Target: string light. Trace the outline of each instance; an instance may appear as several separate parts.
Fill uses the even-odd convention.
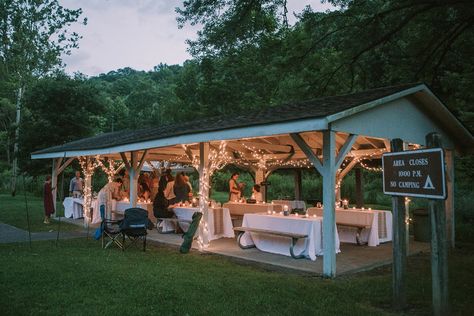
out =
[[[91,219],[90,209],[92,202],[92,189],[90,184],[91,182],[92,176],[95,170],[99,166],[98,159],[101,158],[97,155],[95,159],[91,157],[84,157],[79,157],[79,162],[81,166],[82,172],[84,175],[85,182],[84,193],[84,206],[83,204],[84,213],[85,225],[88,225]]]
[[[104,162],[99,158],[101,157],[96,155],[95,160],[100,168],[106,173],[108,178],[108,182],[111,183],[113,180],[118,171],[124,167],[124,163],[118,162],[113,161],[115,160],[110,159],[106,159],[108,164],[108,166],[106,166]]]

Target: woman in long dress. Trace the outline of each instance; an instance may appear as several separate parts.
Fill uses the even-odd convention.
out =
[[[43,189],[44,205],[44,213],[45,217],[44,218],[44,223],[49,225],[50,221],[50,217],[55,211],[54,207],[52,191],[51,182],[51,177],[49,174],[46,178]]]
[[[238,183],[237,182],[238,176],[239,178],[239,174],[238,172],[234,172],[231,177],[229,181],[229,201],[234,202],[232,201],[237,201],[240,199],[241,195],[241,191]]]

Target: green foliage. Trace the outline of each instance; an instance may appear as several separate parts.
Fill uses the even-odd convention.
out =
[[[22,120],[21,149],[23,160],[23,169],[33,175],[37,175],[43,172],[49,172],[49,166],[45,166],[45,161],[39,160],[30,161],[29,156],[33,151],[93,135],[101,131],[102,116],[106,108],[107,100],[98,88],[87,81],[61,76],[46,78],[38,81],[25,96],[25,104],[28,110]]]

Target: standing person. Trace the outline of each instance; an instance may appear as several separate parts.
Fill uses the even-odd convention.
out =
[[[193,196],[193,191],[192,184],[191,184],[189,176],[185,175],[185,174],[183,171],[182,174],[187,185],[188,185],[189,189],[189,197],[192,198]]]
[[[51,187],[51,176],[47,174],[45,181],[43,189],[44,207],[44,224],[49,224],[50,222],[50,216],[55,212],[53,199],[52,190],[55,189]]]
[[[175,181],[173,175],[172,177],[171,170],[168,174],[168,170],[166,176],[167,182],[166,187],[164,191],[165,198],[167,199],[170,205],[174,204],[175,202],[175,198],[176,196],[174,192],[174,185]]]
[[[185,180],[184,176],[181,174],[177,174],[174,183],[173,189],[175,196],[175,203],[189,201],[189,187]]]
[[[229,201],[236,201],[240,199],[241,195],[241,190],[239,185],[237,181],[239,174],[238,172],[234,172],[231,177],[229,181]]]
[[[82,194],[83,193],[84,181],[81,177],[80,171],[76,171],[75,173],[75,177],[71,179],[69,189],[70,196],[76,197],[80,197]]]
[[[120,200],[121,197],[120,192],[120,186],[122,185],[122,181],[120,178],[116,178],[113,182],[108,183],[99,191],[98,196],[98,205],[99,211],[103,204],[105,212],[104,216],[109,219],[111,218],[112,206],[112,200]]]

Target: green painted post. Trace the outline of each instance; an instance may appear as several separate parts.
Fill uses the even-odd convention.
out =
[[[446,229],[446,223],[445,202],[442,200],[437,200],[431,199],[429,202],[429,206],[431,218],[431,230],[432,234],[431,243],[431,258],[432,280],[432,297],[433,311],[434,315],[449,315],[448,292],[448,268],[447,253],[448,249]],[[442,148],[440,134],[435,133],[426,134],[426,143],[428,148]]]
[[[395,310],[400,310],[406,307],[406,234],[405,211],[405,201],[404,197],[398,196],[392,196],[393,228],[393,263],[392,267],[393,281],[393,306]],[[392,139],[391,144],[392,152],[396,152],[403,151],[403,141],[400,139]]]

